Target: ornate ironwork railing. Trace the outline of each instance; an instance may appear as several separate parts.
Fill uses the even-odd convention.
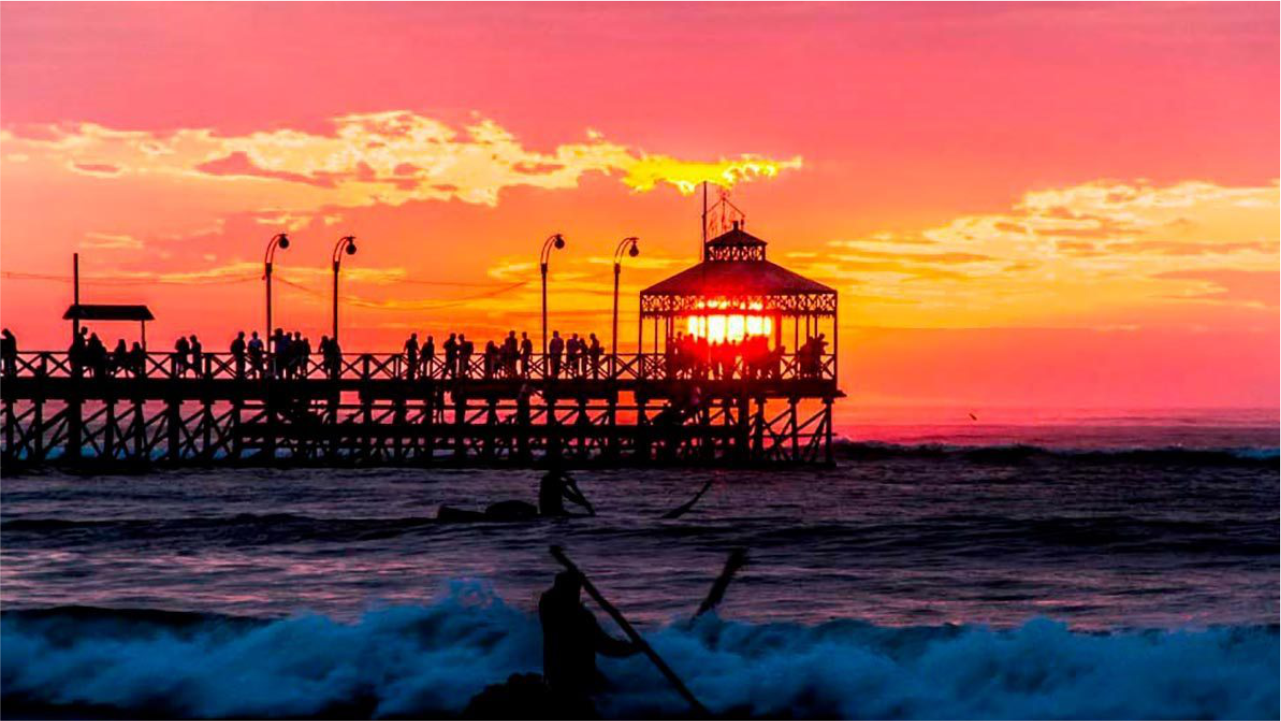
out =
[[[108,357],[91,362],[74,362],[65,351],[25,351],[0,362],[0,377],[37,378],[77,378],[259,380],[277,379],[296,380],[518,380],[522,381],[567,380],[604,381],[729,380],[833,380],[836,376],[835,354],[772,354],[758,359],[726,354],[708,358],[693,358],[672,354],[586,354],[575,357],[535,354],[513,358],[488,359],[482,354],[461,355],[450,362],[442,355],[415,358],[412,364],[405,353],[349,353],[330,360],[318,354],[278,358],[270,354],[235,356],[229,353],[202,353],[198,356],[168,352]]]

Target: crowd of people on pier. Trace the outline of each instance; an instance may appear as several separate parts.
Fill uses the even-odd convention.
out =
[[[487,341],[478,354],[475,343],[462,333],[452,333],[438,346],[432,334],[420,341],[418,333],[412,333],[393,362],[377,367],[379,375],[416,379],[592,379],[608,378],[614,370],[596,333],[562,335],[557,329],[548,341],[546,357],[534,357],[534,343],[526,332],[510,331],[503,339]],[[172,347],[169,371],[174,377],[200,377],[233,375],[238,379],[340,377],[344,369],[343,355],[337,340],[323,334],[315,347],[301,331],[287,332],[278,327],[265,341],[257,332],[239,332],[229,345],[230,361],[206,352],[197,335],[180,336]],[[668,378],[770,380],[787,375],[802,378],[822,377],[828,343],[822,332],[803,341],[790,374],[785,367],[786,347],[780,344],[771,348],[766,336],[750,336],[740,341],[710,342],[707,338],[678,333],[660,356]],[[67,352],[74,374],[96,378],[147,376],[147,351],[136,341],[129,348],[122,338],[111,351],[88,327],[80,328]],[[0,368],[7,377],[17,373],[18,341],[7,328],[0,332]],[[319,354],[319,365],[312,359]]]
[[[767,337],[762,335],[749,336],[739,341],[710,341],[705,337],[678,333],[668,346],[665,358],[669,377],[697,379],[740,379],[751,380],[780,379],[783,370],[786,347],[781,344],[771,348]],[[827,342],[823,333],[806,340],[797,355],[796,375],[800,377],[820,377],[823,370],[823,356],[826,352]]]

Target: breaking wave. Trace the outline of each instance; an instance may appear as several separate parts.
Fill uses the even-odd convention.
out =
[[[1274,626],[1217,627],[1201,630],[1082,633],[1043,618],[1006,631],[979,626],[881,627],[847,619],[809,626],[786,623],[749,624],[705,617],[695,623],[675,622],[647,635],[656,649],[712,711],[741,716],[920,718],[1274,718],[1278,717],[1278,629]],[[505,604],[479,585],[459,582],[448,596],[431,605],[391,607],[369,611],[354,624],[312,614],[273,620],[220,615],[76,607],[7,611],[0,618],[0,680],[6,715],[239,717],[394,716],[459,715],[476,692],[515,673],[539,671],[542,640],[536,619]],[[616,689],[599,700],[602,713],[612,717],[682,715],[685,707],[643,657],[601,661]]]

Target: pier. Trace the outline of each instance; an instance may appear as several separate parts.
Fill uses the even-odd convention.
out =
[[[761,378],[745,379],[741,365],[720,377],[673,374],[665,355],[603,356],[598,372],[550,379],[546,355],[533,356],[527,373],[506,378],[484,373],[482,361],[473,358],[464,375],[453,374],[437,359],[410,379],[403,354],[344,355],[338,375],[314,359],[294,378],[245,378],[229,354],[203,354],[200,369],[179,368],[170,353],[147,353],[144,373],[93,378],[61,352],[27,352],[19,353],[14,374],[0,382],[3,404],[2,454],[6,467],[55,464],[132,465],[487,465],[529,466],[552,458],[573,465],[698,465],[831,463],[831,403],[841,395],[835,385],[835,356],[824,357],[816,374],[804,372],[793,355],[781,358],[778,369]],[[691,407],[694,392],[702,399]]]
[[[104,470],[113,467],[252,465],[531,466],[554,463],[570,466],[745,466],[833,464],[833,403],[844,395],[838,386],[837,291],[765,260],[766,242],[745,232],[741,215],[724,233],[703,242],[702,262],[640,292],[635,353],[560,354],[554,332],[549,354],[546,315],[546,275],[549,253],[565,245],[560,234],[547,238],[541,259],[544,288],[543,353],[528,349],[499,362],[489,355],[412,358],[408,353],[328,353],[287,364],[267,353],[251,360],[228,353],[139,352],[105,367],[89,367],[66,352],[11,352],[5,359],[0,391],[3,407],[0,455],[7,469],[54,465]],[[153,317],[144,306],[83,306],[77,296],[67,315],[77,335],[80,320],[136,320],[144,324]],[[615,254],[615,304],[612,349],[617,349],[617,281],[622,253],[636,254],[636,238],[626,238]],[[341,249],[355,250],[349,235],[335,248],[334,338],[337,334],[337,276]],[[270,281],[272,248],[288,246],[282,234],[272,239],[265,266]]]

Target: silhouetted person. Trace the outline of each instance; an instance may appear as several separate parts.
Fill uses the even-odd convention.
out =
[[[486,344],[483,353],[483,376],[487,381],[493,377],[500,350],[493,340],[489,340]]]
[[[596,668],[596,653],[618,658],[628,656],[640,651],[633,643],[613,638],[601,628],[593,615],[581,602],[582,578],[577,572],[563,571],[556,575],[553,587],[542,594],[539,603],[539,617],[543,633],[543,663],[544,679],[560,703],[571,707],[564,710],[571,716],[595,715],[590,700],[591,695],[607,686],[607,681]]]
[[[139,342],[134,342],[129,352],[128,363],[131,370],[135,378],[141,378],[145,376],[146,372],[146,352]]]
[[[90,336],[85,348],[86,363],[91,370],[94,378],[99,379],[106,377],[107,373],[108,357],[107,349],[99,337],[95,333]]]
[[[281,328],[276,328],[272,337],[272,347],[271,372],[273,377],[283,377],[287,371],[287,365],[289,357],[289,349],[290,341],[289,336],[285,334]]]
[[[517,363],[520,355],[519,342],[516,337],[516,332],[512,329],[503,344],[503,358],[504,364],[508,377],[516,377],[517,373]]]
[[[550,378],[555,379],[559,377],[561,366],[561,356],[565,349],[565,342],[560,336],[559,331],[553,331],[553,336],[548,345],[548,357]]]
[[[419,346],[417,333],[411,333],[410,338],[404,343],[404,348],[406,363],[406,379],[413,380],[417,370],[419,362],[418,356],[419,352]]]
[[[190,337],[190,361],[191,367],[197,377],[203,377],[203,365],[202,346],[196,335],[192,334]]]
[[[531,371],[530,365],[533,349],[533,345],[526,332],[522,332],[521,336],[520,347],[521,377],[528,378]]]
[[[456,333],[450,333],[449,337],[443,344],[445,367],[444,372],[444,376],[457,378],[457,365],[458,343]]]
[[[188,366],[188,358],[190,351],[190,344],[188,340],[185,336],[179,336],[174,345],[174,351],[172,357],[172,370],[175,377],[182,377],[186,375]]]
[[[85,362],[85,353],[87,336],[88,332],[87,328],[81,328],[79,334],[73,336],[73,340],[68,350],[68,355],[72,368],[72,372],[73,376],[77,377],[81,376]]]
[[[336,338],[328,340],[326,348],[322,351],[322,355],[329,377],[333,379],[339,379],[341,375],[342,365],[342,357],[341,348]]]
[[[547,517],[556,517],[574,515],[565,509],[564,501],[567,500],[584,508],[589,515],[595,515],[594,508],[570,476],[558,468],[553,468],[541,479],[538,494],[539,515]]]
[[[583,348],[583,343],[579,338],[577,333],[573,333],[566,343],[566,364],[568,368],[568,376],[575,378],[581,376],[581,356]]]
[[[309,339],[303,337],[300,330],[295,333],[295,340],[294,347],[295,357],[294,361],[295,376],[306,379],[307,375],[311,352],[311,345]]]
[[[111,373],[114,377],[121,371],[129,372],[129,352],[126,343],[123,339],[119,339],[112,353],[110,360]]]
[[[244,332],[240,331],[237,336],[230,344],[230,351],[234,361],[236,379],[243,379],[245,376],[247,345]]]
[[[6,376],[12,376],[16,375],[18,348],[16,338],[9,329],[5,328],[0,332],[0,362],[3,366],[3,374]]]
[[[422,369],[422,376],[425,378],[431,378],[432,366],[435,361],[436,349],[433,335],[428,335],[422,349],[421,357]]]
[[[263,373],[264,348],[264,344],[257,331],[253,331],[250,339],[247,344],[247,349],[250,367],[255,377],[261,378]]]
[[[590,341],[587,347],[587,351],[590,363],[591,371],[591,377],[595,379],[599,378],[600,368],[600,362],[603,349],[601,344],[595,333],[590,333]]]

